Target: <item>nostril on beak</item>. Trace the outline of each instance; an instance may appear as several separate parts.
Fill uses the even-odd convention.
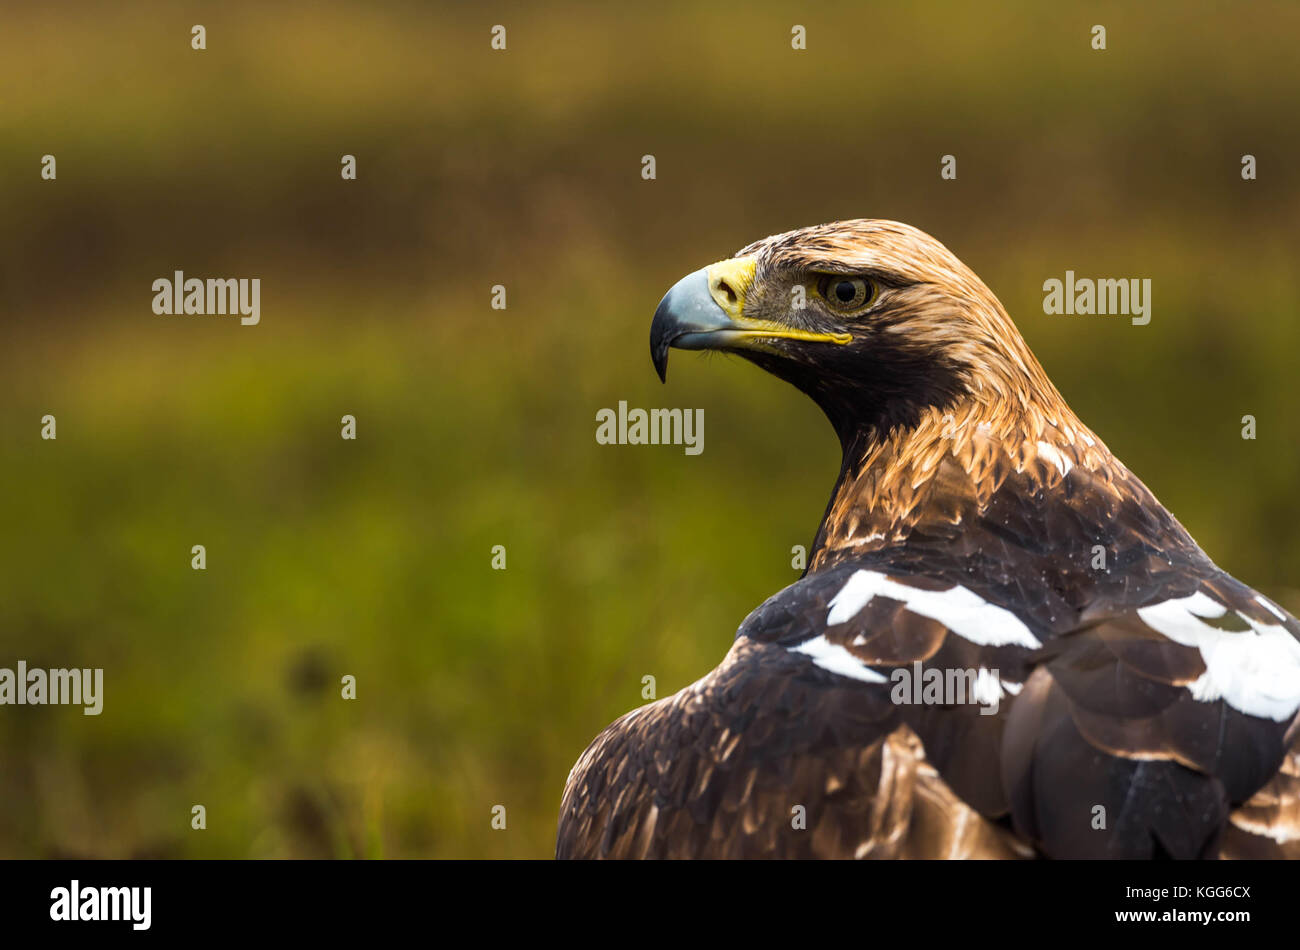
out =
[[[714,303],[733,319],[740,319],[746,303],[746,299],[753,282],[756,267],[754,257],[719,261],[705,269],[708,292]]]
[[[740,293],[734,284],[722,275],[712,275],[710,282],[710,292],[715,301],[729,314],[736,314],[739,310],[741,299]]]

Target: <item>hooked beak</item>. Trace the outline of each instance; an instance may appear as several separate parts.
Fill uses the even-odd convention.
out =
[[[771,321],[747,319],[744,315],[745,300],[753,285],[757,262],[753,256],[722,261],[696,271],[677,282],[662,299],[654,315],[650,335],[651,357],[661,381],[666,381],[668,350],[672,347],[691,350],[756,348],[764,339],[779,338],[816,342],[849,343],[853,337],[847,333],[818,333]]]

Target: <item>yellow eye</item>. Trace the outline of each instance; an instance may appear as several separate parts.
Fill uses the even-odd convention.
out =
[[[872,281],[861,278],[842,275],[826,275],[822,279],[819,289],[821,295],[833,309],[842,312],[850,312],[859,310],[872,302],[876,295],[876,287]]]

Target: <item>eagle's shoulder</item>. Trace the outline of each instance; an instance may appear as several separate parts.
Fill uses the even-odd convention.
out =
[[[561,856],[945,856],[953,853],[1010,856],[1029,848],[1055,857],[1203,857],[1221,850],[1248,855],[1300,846],[1300,769],[1294,748],[1300,693],[1300,624],[1277,605],[1215,568],[1153,571],[1147,584],[1100,583],[1081,609],[1048,592],[1026,598],[1025,587],[965,570],[947,575],[895,573],[870,558],[809,574],[759,605],[742,623],[730,652],[714,671],[676,694],[629,713],[603,731],[577,762],[566,786],[557,852]]]
[[[987,817],[1010,814],[1015,826],[1047,853],[1062,856],[1195,856],[1213,851],[1233,810],[1260,793],[1278,800],[1264,809],[1299,811],[1284,773],[1300,702],[1300,623],[1276,604],[1215,567],[1196,550],[1181,559],[1152,554],[1120,571],[1099,570],[1084,588],[1069,590],[1006,569],[1015,558],[997,562],[994,571],[940,556],[891,563],[885,551],[808,575],[762,604],[742,625],[740,635],[787,650],[866,691],[889,691],[903,722],[918,734],[928,759],[957,794]]]

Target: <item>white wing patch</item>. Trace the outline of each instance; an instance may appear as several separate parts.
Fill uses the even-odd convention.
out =
[[[1221,699],[1243,713],[1282,722],[1300,712],[1300,642],[1281,624],[1264,623],[1234,611],[1250,630],[1223,630],[1204,621],[1223,618],[1230,610],[1200,590],[1192,595],[1139,608],[1136,613],[1145,624],[1176,643],[1200,650],[1207,671],[1186,687],[1196,701],[1214,702]],[[987,602],[960,584],[941,591],[920,590],[875,571],[857,570],[830,601],[827,625],[847,623],[878,595],[901,602],[908,611],[938,621],[965,640],[984,646],[1015,645],[1033,649],[1042,645],[1025,624],[1009,610]],[[790,649],[810,656],[816,665],[833,673],[872,683],[887,683],[886,677],[867,666],[844,646],[829,642],[823,634]],[[1289,617],[1265,597],[1257,595],[1256,600],[1285,624]],[[991,681],[978,683],[979,695],[992,701],[995,686]],[[998,693],[1018,694],[1022,685],[1007,683],[996,686]],[[861,635],[854,640],[855,645],[864,642]]]
[[[960,585],[941,591],[926,591],[897,582],[878,572],[858,569],[831,601],[827,621],[828,625],[840,624],[854,618],[877,594],[902,602],[908,611],[938,621],[960,636],[976,644],[987,646],[1017,645],[1032,649],[1042,645],[1020,619],[1006,609],[989,603]]]
[[[1177,643],[1199,649],[1207,671],[1187,686],[1194,699],[1209,702],[1222,699],[1243,713],[1279,721],[1286,720],[1300,710],[1300,644],[1281,624],[1266,624],[1235,612],[1252,629],[1239,631],[1225,631],[1206,623],[1204,619],[1218,619],[1228,613],[1227,607],[1199,591],[1187,597],[1173,599],[1137,609],[1138,615],[1148,626]],[[1262,598],[1256,598],[1282,620],[1286,617]]]
[[[810,656],[814,664],[833,673],[871,683],[883,683],[887,681],[885,676],[867,667],[862,661],[843,646],[828,641],[823,634],[790,648],[790,652],[799,652]]]

